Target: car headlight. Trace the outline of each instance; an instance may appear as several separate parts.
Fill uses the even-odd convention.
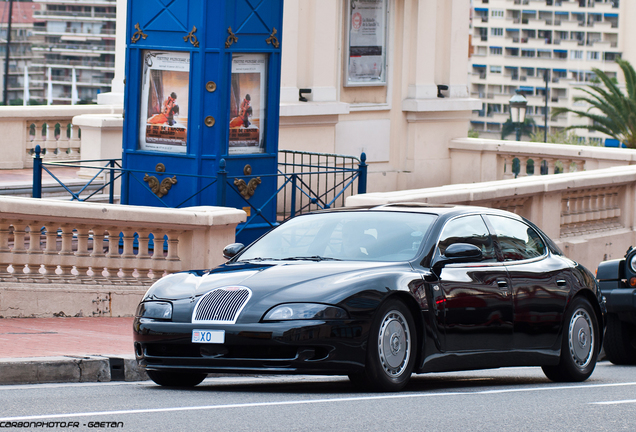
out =
[[[136,314],[137,317],[170,320],[172,317],[172,304],[168,302],[147,301],[139,304]]]
[[[270,321],[295,320],[308,320],[315,319],[319,320],[326,319],[344,319],[348,318],[348,314],[344,309],[330,305],[306,303],[290,303],[276,306],[265,314],[263,321]]]

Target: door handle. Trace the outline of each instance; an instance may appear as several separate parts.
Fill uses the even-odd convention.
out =
[[[561,279],[562,280],[557,280],[557,286],[558,286],[562,287],[567,285],[567,282],[566,281]]]
[[[508,289],[508,283],[505,281],[497,281],[498,287],[501,289]]]

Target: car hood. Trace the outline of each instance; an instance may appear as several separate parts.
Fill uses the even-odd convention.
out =
[[[249,288],[252,292],[251,305],[259,304],[258,313],[273,305],[288,302],[313,302],[336,304],[355,291],[396,286],[396,278],[407,273],[413,278],[413,271],[409,263],[390,263],[364,262],[301,261],[293,262],[235,263],[222,265],[207,273],[199,272],[184,272],[167,276],[155,283],[147,292],[144,299],[177,301],[183,299],[194,299],[216,288],[232,286],[241,286]]]

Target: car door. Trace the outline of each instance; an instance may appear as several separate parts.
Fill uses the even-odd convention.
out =
[[[508,275],[503,264],[497,260],[493,240],[481,215],[469,215],[455,218],[447,222],[439,238],[436,255],[443,256],[445,249],[453,243],[468,243],[482,248],[483,260],[476,262],[447,264],[439,271],[439,282],[432,288],[442,294],[436,303],[443,302],[444,310],[443,328],[445,337],[444,352],[483,350],[506,350],[512,348],[513,320],[513,307],[509,289]]]
[[[566,261],[549,253],[548,247],[535,229],[521,220],[498,215],[486,215],[487,220],[496,235],[511,282],[511,289],[514,307],[514,347],[519,349],[532,348],[549,348],[555,343],[560,329],[569,291],[568,283],[571,270]]]

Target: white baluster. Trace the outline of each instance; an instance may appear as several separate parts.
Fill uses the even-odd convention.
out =
[[[11,263],[12,259],[12,255],[11,250],[9,247],[10,223],[6,221],[2,220],[0,223],[0,280],[6,279],[10,279],[12,276],[8,269]]]
[[[59,253],[60,261],[61,276],[65,278],[72,278],[73,260],[74,253],[72,248],[73,232],[73,228],[69,225],[62,225],[61,229],[62,231],[62,240],[61,249]]]

